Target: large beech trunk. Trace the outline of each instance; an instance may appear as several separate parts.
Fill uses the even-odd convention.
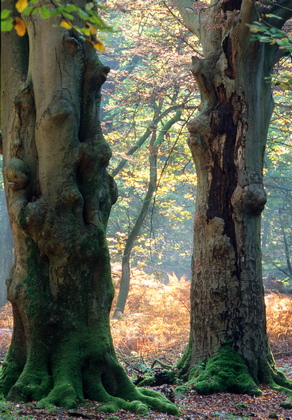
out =
[[[206,91],[203,96],[205,110],[189,124],[190,137],[189,142],[196,166],[198,179],[198,191],[194,227],[193,279],[191,294],[192,310],[192,358],[194,363],[216,354],[221,344],[227,340],[232,340],[234,348],[244,357],[255,377],[261,376],[262,361],[270,357],[266,332],[265,315],[261,269],[260,232],[260,215],[267,199],[263,187],[262,169],[266,135],[272,110],[272,99],[269,84],[264,81],[265,72],[260,78],[261,54],[249,61],[245,58],[253,53],[243,54],[241,61],[239,46],[233,42],[232,54],[237,56],[236,68],[232,67],[231,51],[222,49],[219,54],[204,61],[194,59],[193,72],[198,82]],[[230,78],[225,74],[218,74],[212,69],[222,67],[226,70],[222,60],[229,62]],[[254,45],[255,50],[262,50],[265,48]],[[265,118],[258,115],[260,110]]]
[[[211,11],[202,8],[196,21],[196,6],[185,0],[175,2],[189,28],[199,35],[205,59],[193,58],[192,71],[201,92],[201,114],[189,123],[189,144],[197,170],[198,188],[194,226],[193,276],[191,290],[191,328],[190,343],[180,365],[188,369],[215,356],[226,343],[230,343],[232,350],[238,353],[247,365],[251,376],[256,383],[277,381],[282,384],[287,384],[276,372],[266,333],[265,308],[261,269],[260,228],[261,214],[267,198],[263,186],[263,160],[268,128],[273,106],[270,83],[265,80],[272,72],[277,50],[275,46],[249,41],[250,35],[248,25],[258,18],[252,1],[227,1],[222,3],[214,2]],[[199,30],[196,23],[201,25]]]
[[[101,64],[92,46],[79,38],[75,33],[52,25],[52,21],[33,16],[27,20],[28,36],[23,39],[11,32],[2,36],[3,42],[2,104],[4,105],[2,125],[5,186],[9,212],[15,246],[15,264],[7,283],[9,300],[13,306],[14,324],[12,342],[3,366],[1,378],[1,392],[11,400],[41,400],[42,405],[54,404],[69,407],[75,406],[79,400],[86,398],[112,404],[105,409],[113,411],[117,406],[144,413],[148,405],[159,410],[177,413],[176,408],[158,394],[136,390],[117,361],[110,333],[109,314],[114,291],[111,278],[109,256],[105,233],[110,210],[117,197],[115,184],[105,169],[112,154],[102,135],[99,122],[100,88],[109,70]]]

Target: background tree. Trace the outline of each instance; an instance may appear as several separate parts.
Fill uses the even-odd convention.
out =
[[[276,369],[267,340],[261,266],[260,233],[260,216],[266,202],[266,196],[263,186],[263,160],[268,128],[273,108],[271,85],[265,78],[269,77],[275,64],[283,54],[277,45],[251,41],[249,25],[265,14],[268,24],[280,29],[291,16],[291,4],[288,0],[266,5],[249,1],[199,2],[194,3],[188,0],[177,0],[175,3],[186,25],[200,40],[204,53],[204,59],[194,56],[192,60],[192,71],[201,92],[201,113],[189,123],[189,144],[197,170],[198,184],[194,230],[193,275],[191,291],[191,330],[189,346],[180,364],[187,371],[201,363],[208,361],[202,374],[193,378],[197,390],[207,393],[221,389],[257,393],[256,384],[263,382],[274,385],[291,386]],[[248,372],[251,381],[236,378],[241,365],[243,378]]]
[[[291,254],[292,250],[291,233],[291,150],[292,145],[291,126],[290,122],[291,118],[291,91],[283,91],[277,86],[275,89],[274,96],[277,106],[272,117],[268,137],[268,141],[265,162],[265,184],[268,198],[266,207],[263,216],[262,239],[263,271],[263,275],[269,280],[279,279],[288,285],[292,283],[291,268]]]
[[[2,170],[2,159],[0,162],[1,163],[0,184],[1,184],[0,191],[0,307],[2,307],[7,301],[6,285],[5,282],[13,263],[13,244],[11,232],[7,210],[5,196],[3,187]]]
[[[159,147],[163,141],[165,135],[175,122],[179,121],[182,111],[178,109],[173,118],[171,118],[164,126],[157,136],[156,127],[152,127],[152,132],[149,147],[149,178],[148,187],[138,216],[130,233],[126,241],[125,247],[122,260],[122,271],[118,298],[116,303],[115,316],[119,316],[124,312],[126,301],[128,295],[130,282],[130,259],[131,253],[134,243],[147,216],[151,202],[157,188],[157,156]]]
[[[150,407],[177,414],[177,409],[160,395],[147,390],[137,391],[118,362],[113,348],[109,324],[109,313],[113,295],[108,248],[105,235],[109,212],[117,196],[115,184],[106,171],[111,152],[102,135],[99,120],[100,88],[110,68],[102,65],[93,47],[93,36],[88,42],[80,37],[76,30],[60,27],[61,16],[44,20],[37,14],[31,13],[24,17],[27,33],[21,38],[11,31],[2,36],[2,71],[1,86],[3,110],[2,115],[4,180],[15,248],[15,264],[8,282],[8,298],[13,306],[14,324],[12,341],[1,372],[1,392],[10,400],[36,400],[47,407],[53,404],[72,407],[85,398],[101,401],[108,404],[105,409],[113,410],[119,407],[142,413]],[[13,2],[6,2],[7,10],[13,10]]]
[[[189,178],[193,178],[190,152],[185,147],[179,135],[182,131],[186,121],[195,110],[197,101],[190,93],[190,73],[188,67],[191,48],[179,38],[185,35],[185,40],[192,38],[191,33],[186,37],[186,30],[180,26],[166,8],[154,2],[125,1],[122,12],[114,2],[108,1],[107,5],[113,26],[119,28],[119,32],[110,36],[110,48],[103,53],[105,62],[109,63],[114,69],[106,85],[107,96],[104,100],[104,122],[105,132],[113,150],[113,157],[110,168],[119,186],[120,198],[113,211],[109,226],[109,232],[112,256],[115,261],[122,257],[122,268],[121,285],[118,302],[119,312],[123,309],[129,285],[130,271],[130,256],[132,266],[139,264],[148,272],[153,271],[167,279],[165,271],[169,272],[173,269],[188,270],[190,256],[185,251],[185,232],[190,229],[175,229],[175,219],[187,219],[191,224],[191,212],[184,211],[183,194],[187,194],[187,188],[194,189],[193,182]],[[156,165],[149,169],[148,152],[153,149],[150,145],[153,135],[157,136],[154,142],[157,149]],[[181,199],[181,212],[168,211],[168,202],[172,193],[171,204],[174,208],[178,202],[177,197]],[[155,203],[151,204],[151,214],[147,217],[152,197],[155,192]],[[175,194],[171,190],[176,183],[184,193],[179,194],[179,188],[175,189]],[[173,238],[174,247],[164,245]],[[158,178],[157,185],[153,185],[153,178]],[[189,194],[190,200],[195,199]]]

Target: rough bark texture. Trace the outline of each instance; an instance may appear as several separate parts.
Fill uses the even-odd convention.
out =
[[[52,26],[52,21],[33,16],[27,20],[28,36],[20,39],[13,33],[2,35],[3,45],[2,103],[4,107],[2,115],[4,172],[9,214],[15,243],[15,264],[8,282],[8,298],[13,306],[14,324],[12,342],[2,368],[0,392],[12,400],[37,400],[42,405],[58,405],[72,407],[85,398],[107,403],[106,410],[113,411],[119,406],[137,412],[146,412],[147,406],[177,414],[177,409],[163,397],[145,390],[137,391],[117,361],[110,333],[109,313],[114,291],[111,279],[109,254],[105,235],[108,216],[117,194],[114,182],[105,169],[112,154],[102,135],[99,122],[100,88],[110,69],[102,65],[91,45],[80,40],[74,32]]]
[[[277,373],[266,335],[265,309],[261,270],[260,227],[261,213],[267,200],[263,185],[263,159],[269,123],[273,108],[270,84],[264,79],[271,74],[276,59],[277,47],[249,41],[250,34],[247,24],[257,20],[257,10],[253,2],[228,0],[221,3],[214,1],[212,7],[196,9],[196,4],[183,0],[176,3],[187,25],[200,39],[204,53],[205,59],[193,58],[192,71],[201,92],[201,114],[189,123],[189,144],[197,170],[198,188],[194,226],[193,276],[191,291],[191,333],[189,346],[180,364],[189,369],[219,354],[226,343],[241,356],[248,367],[250,375],[256,383],[271,383],[275,380],[282,385],[288,385],[282,376]],[[193,13],[189,12],[186,6],[192,7]]]

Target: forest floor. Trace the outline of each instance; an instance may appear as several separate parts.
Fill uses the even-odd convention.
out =
[[[119,319],[112,319],[112,333],[119,360],[133,380],[139,375],[148,374],[166,365],[173,366],[180,359],[188,339],[189,307],[189,282],[184,278],[179,279],[173,274],[166,285],[154,279],[144,278],[139,271],[132,281],[130,294],[124,316]],[[243,420],[251,419],[260,420],[276,419],[281,420],[292,420],[292,410],[281,408],[279,404],[287,398],[286,394],[274,391],[267,387],[259,386],[264,394],[260,397],[227,393],[220,393],[207,396],[198,395],[192,388],[185,395],[180,395],[175,392],[176,385],[164,385],[152,388],[167,396],[172,395],[181,412],[180,416],[172,416],[150,410],[147,417],[120,410],[112,414],[98,412],[100,404],[88,401],[74,410],[64,410],[60,408],[50,413],[37,407],[37,403],[9,403],[0,400],[0,420],[73,420],[96,419],[127,420],[183,420],[210,419]],[[273,293],[266,296],[268,334],[278,368],[292,381],[292,297]],[[8,303],[0,312],[0,362],[1,364],[10,341],[13,321],[10,307]],[[115,270],[113,276],[115,281]]]

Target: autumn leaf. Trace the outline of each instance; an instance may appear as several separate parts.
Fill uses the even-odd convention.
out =
[[[90,41],[93,46],[96,50],[105,51],[105,47],[103,43],[99,40],[98,39],[94,39],[92,36]]]
[[[26,32],[26,26],[25,22],[21,19],[17,17],[15,17],[13,24],[14,27],[16,31],[19,36],[24,36]]]
[[[86,23],[86,27],[88,27],[90,31],[91,34],[95,34],[97,33],[97,29],[92,25],[88,22]]]
[[[72,28],[72,24],[68,21],[64,20],[62,20],[60,24],[60,26],[62,26],[67,29],[71,29]]]
[[[21,13],[28,5],[28,0],[18,0],[15,6],[18,12]]]

